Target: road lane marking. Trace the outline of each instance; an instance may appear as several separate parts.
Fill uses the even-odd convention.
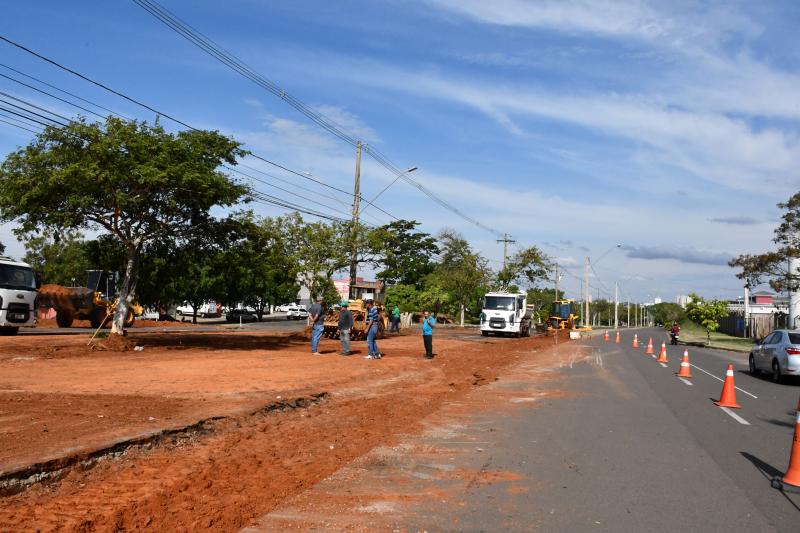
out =
[[[741,424],[746,425],[750,425],[750,423],[746,420],[737,414],[735,413],[727,407],[722,407],[721,405],[720,409],[722,410],[730,416],[735,420]]]
[[[695,365],[690,363],[691,366],[718,380],[724,383],[724,380],[713,374]],[[735,389],[740,391],[750,396],[755,399],[759,399],[757,396],[735,385]]]
[[[668,368],[668,365],[662,362],[663,363],[658,363],[664,368]]]
[[[692,386],[693,386],[693,383],[690,381],[682,377],[679,377],[680,380],[687,385]]]

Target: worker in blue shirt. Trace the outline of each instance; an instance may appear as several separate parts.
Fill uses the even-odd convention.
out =
[[[366,323],[365,327],[367,332],[367,342],[368,354],[364,359],[380,359],[382,357],[375,340],[378,332],[378,324],[379,316],[378,311],[372,300],[366,300],[366,306],[367,310]]]
[[[425,358],[428,359],[433,359],[432,344],[432,340],[433,328],[435,327],[436,321],[435,317],[430,314],[426,309],[423,313],[422,328],[422,333],[425,350],[426,351]]]

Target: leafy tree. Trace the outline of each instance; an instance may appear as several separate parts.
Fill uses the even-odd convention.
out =
[[[497,275],[497,280],[499,285],[502,290],[509,290],[509,286],[513,283],[523,283],[530,287],[542,280],[546,280],[552,267],[549,259],[547,255],[535,246],[532,246],[521,250],[511,257]]]
[[[388,309],[392,309],[396,306],[400,308],[401,312],[412,312],[420,310],[421,293],[414,285],[402,284],[397,284],[386,289],[385,303]]]
[[[296,263],[300,279],[309,289],[312,299],[325,293],[326,287],[336,272],[345,268],[349,263],[349,254],[351,239],[349,224],[316,222],[306,224],[298,215],[294,215],[287,220],[286,228],[290,236],[290,245],[293,250],[293,258]]]
[[[87,271],[91,268],[87,258],[85,242],[81,233],[75,230],[67,230],[62,232],[51,232],[47,231],[40,234],[28,234],[24,240],[26,251],[23,260],[32,266],[42,283],[55,284],[67,286],[71,285],[73,281],[82,286],[86,281]]]
[[[431,258],[439,252],[435,239],[429,234],[415,230],[419,222],[400,219],[370,231],[369,238],[369,246],[374,252],[376,268],[382,266],[383,270],[377,272],[376,278],[385,282],[389,285],[399,284],[419,286],[425,276],[433,272],[435,265]]]
[[[686,317],[686,311],[679,305],[675,303],[665,302],[653,305],[649,308],[653,319],[657,323],[661,323],[666,327],[671,326],[673,322],[681,323]]]
[[[800,275],[789,271],[788,264],[788,259],[800,257],[800,191],[791,197],[787,202],[777,204],[778,207],[785,210],[781,223],[774,231],[773,242],[778,245],[778,249],[760,254],[742,254],[728,263],[730,267],[742,269],[736,276],[750,286],[755,286],[767,281],[776,292],[793,291],[800,290]]]
[[[6,247],[5,246],[1,241],[0,244],[0,255],[3,255],[5,252]]]
[[[236,158],[245,154],[239,143],[216,132],[195,130],[170,134],[160,126],[109,117],[104,124],[75,121],[64,127],[47,127],[30,145],[9,155],[0,167],[0,221],[18,221],[23,232],[39,230],[100,229],[115,237],[124,247],[126,254],[125,266],[119,301],[113,321],[112,333],[124,334],[124,319],[135,296],[142,250],[147,244],[155,241],[172,242],[191,233],[194,226],[210,218],[209,210],[215,206],[227,206],[242,201],[248,189],[231,181],[218,167],[222,164],[236,164]]]
[[[475,302],[485,293],[491,275],[487,260],[478,253],[472,250],[468,242],[459,234],[452,230],[443,230],[438,236],[442,257],[435,271],[426,279],[449,295],[448,300],[458,305],[460,312],[460,324],[464,325],[464,314],[468,304]]]
[[[719,327],[718,319],[728,315],[727,302],[717,300],[707,301],[694,293],[690,293],[691,302],[686,306],[686,315],[694,322],[702,326],[706,329],[708,341],[710,344],[710,333],[717,330]]]
[[[563,299],[564,295],[563,291],[560,290],[557,297],[555,289],[537,288],[532,288],[527,290],[527,296],[528,304],[534,306],[535,311],[539,316],[542,322],[546,321],[553,313],[553,301]]]

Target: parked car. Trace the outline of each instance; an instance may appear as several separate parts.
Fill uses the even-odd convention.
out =
[[[761,371],[768,372],[775,383],[780,382],[784,376],[800,376],[800,330],[775,330],[764,338],[756,342],[751,350],[749,358],[749,365],[751,374],[755,374]]]
[[[141,319],[158,321],[160,317],[160,313],[156,310],[147,310],[141,315]]]
[[[289,308],[296,305],[297,304],[285,303],[287,304],[280,305],[276,307],[276,311],[281,312],[287,312]]]
[[[248,309],[232,309],[226,313],[225,317],[227,322],[233,323],[246,322],[258,322],[258,317],[255,312]]]
[[[305,319],[308,317],[308,313],[306,309],[297,305],[293,305],[288,308],[286,316],[288,320],[296,319],[295,320]]]

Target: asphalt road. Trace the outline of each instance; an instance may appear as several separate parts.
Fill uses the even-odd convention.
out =
[[[417,510],[401,522],[406,528],[448,531],[642,531],[657,532],[692,531],[709,532],[800,531],[800,494],[785,494],[770,487],[770,477],[783,473],[788,463],[800,383],[775,385],[765,378],[748,375],[746,354],[689,347],[693,377],[690,385],[675,376],[685,346],[667,347],[669,361],[665,368],[644,352],[647,338],[653,337],[657,354],[661,341],[668,340],[663,330],[638,330],[645,341],[638,350],[631,347],[632,331],[623,332],[623,344],[605,343],[600,335],[565,345],[576,354],[560,372],[559,386],[565,397],[534,405],[522,416],[485,413],[458,438],[483,442],[481,453],[464,456],[464,464],[481,462],[481,469],[521,473],[525,489],[510,491],[501,484],[478,484],[467,487],[458,495],[459,505],[431,505]],[[738,402],[737,419],[714,404],[722,389],[727,364],[734,363]]]

